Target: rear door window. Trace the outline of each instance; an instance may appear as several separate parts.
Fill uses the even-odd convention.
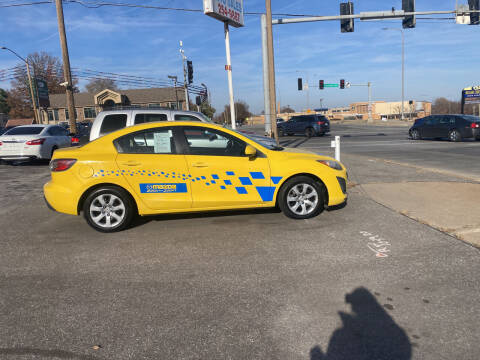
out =
[[[174,116],[174,120],[177,121],[195,121],[199,122],[202,120],[196,117],[191,115],[177,114]]]
[[[119,153],[134,154],[176,154],[176,148],[172,128],[157,128],[155,129],[150,129],[141,131],[123,136],[114,141],[114,145]]]
[[[136,114],[134,123],[135,125],[144,123],[157,122],[167,121],[169,119],[168,118],[166,114],[151,113],[144,113],[142,114]]]
[[[100,131],[100,136],[119,130],[126,127],[127,119],[127,114],[112,114],[110,115],[106,115],[103,120]]]

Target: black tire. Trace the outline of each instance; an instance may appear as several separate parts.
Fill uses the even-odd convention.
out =
[[[461,134],[457,131],[459,130],[454,129],[449,132],[448,137],[451,142],[460,142],[462,139]]]
[[[288,136],[293,136],[295,134],[293,133],[287,133]]]
[[[281,210],[287,217],[295,219],[306,219],[314,217],[320,214],[325,209],[325,190],[324,185],[307,176],[303,176],[299,175],[292,178],[285,182],[279,192],[278,199],[278,205]],[[293,211],[292,208],[299,211],[298,207],[302,208],[303,202],[302,200],[300,205],[298,201],[289,201],[289,194],[298,186],[307,185],[316,191],[317,200],[316,205],[309,208],[307,204],[304,209],[308,210],[308,213],[302,214]],[[312,195],[309,199],[313,199]],[[297,203],[297,210],[295,203]],[[314,194],[311,191],[310,194]]]
[[[305,136],[308,138],[314,137],[315,135],[315,130],[312,128],[307,128],[305,131]]]
[[[419,130],[415,129],[410,132],[410,136],[412,139],[413,140],[421,140],[421,136]]]
[[[477,136],[476,141],[480,141],[480,137],[478,137]]]
[[[136,214],[136,209],[134,201],[128,193],[123,189],[111,186],[105,186],[94,190],[87,196],[83,204],[83,215],[89,225],[97,231],[106,233],[117,232],[126,229],[132,222]],[[118,207],[122,202],[124,209],[114,210],[114,208],[103,208],[105,213],[98,210],[91,210],[91,207],[96,205],[102,207],[101,202],[97,199],[102,196],[104,201],[107,205]],[[112,223],[112,218],[111,213],[115,213],[116,216],[122,218],[119,220],[114,216],[115,223]],[[98,213],[98,216],[105,215],[99,220],[97,220],[92,216]],[[105,225],[102,225],[102,220],[105,219]],[[111,222],[109,227],[107,221]],[[115,200],[110,204],[111,199]]]

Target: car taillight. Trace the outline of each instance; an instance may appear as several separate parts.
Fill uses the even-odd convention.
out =
[[[49,166],[51,171],[54,172],[58,172],[65,171],[69,169],[75,164],[76,160],[77,159],[55,159],[51,161]]]
[[[323,121],[318,121],[317,124],[319,125],[323,125],[326,123]]]
[[[26,145],[42,145],[45,141],[47,139],[42,138],[41,139],[37,139],[28,141],[27,140]]]
[[[0,146],[4,145],[3,144],[0,140]]]
[[[480,124],[478,123],[471,123],[471,127],[472,129],[479,128],[480,128]]]
[[[71,144],[72,146],[80,144],[79,143],[79,138],[77,137],[72,137],[71,140]]]

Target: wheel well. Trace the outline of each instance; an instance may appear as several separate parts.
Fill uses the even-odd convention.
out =
[[[134,204],[136,212],[138,213],[138,209],[137,204],[134,198],[128,190],[116,184],[108,183],[102,183],[93,186],[87,189],[82,195],[78,203],[77,208],[77,215],[78,213],[79,215],[82,210],[84,202],[88,195],[92,192],[100,188],[107,186],[111,187],[115,187],[122,190],[126,192],[131,199],[133,204]]]
[[[304,176],[309,177],[322,185],[323,189],[325,204],[326,205],[328,205],[329,201],[329,196],[327,188],[325,184],[319,177],[309,173],[300,173],[291,176],[285,180],[279,189],[277,193],[276,201],[276,205],[278,205],[278,196],[280,192],[286,183],[291,179],[298,176]]]

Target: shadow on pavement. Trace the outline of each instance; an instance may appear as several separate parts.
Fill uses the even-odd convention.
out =
[[[97,358],[91,355],[78,355],[67,351],[61,350],[49,350],[30,348],[0,348],[0,355],[23,356],[33,356],[34,359],[40,359],[44,358],[47,359],[56,358],[60,359],[83,360],[96,360]]]
[[[160,215],[146,216],[137,217],[130,228],[138,227],[146,224],[152,221],[184,220],[189,219],[212,218],[221,217],[225,218],[243,215],[247,215],[268,214],[281,213],[280,209],[274,208],[259,208],[257,209],[234,210],[228,211],[222,211],[224,210],[193,213],[164,214]]]
[[[406,333],[384,309],[367,289],[361,287],[356,289],[345,297],[345,301],[351,305],[352,314],[339,312],[343,326],[335,331],[331,336],[326,354],[318,345],[310,350],[310,360],[410,360],[412,353],[412,346]]]

